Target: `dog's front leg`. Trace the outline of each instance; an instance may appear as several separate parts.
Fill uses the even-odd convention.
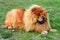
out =
[[[51,28],[49,20],[49,15],[47,13],[47,20],[46,25],[49,31],[54,32],[56,32],[58,30]]]

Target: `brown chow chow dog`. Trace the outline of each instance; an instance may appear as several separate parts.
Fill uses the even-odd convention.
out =
[[[20,29],[30,32],[28,31],[36,31],[42,34],[45,34],[49,32],[47,31],[51,31],[54,32],[55,30],[56,29],[52,29],[50,26],[48,14],[45,9],[37,5],[34,5],[32,6],[28,9],[27,10],[23,9],[14,9],[8,12],[8,13],[6,17],[5,24],[6,24],[6,28]]]
[[[22,29],[24,25],[23,21],[23,17],[25,10],[26,9],[13,9],[7,13],[6,20],[5,19],[6,28],[11,29],[11,28],[16,29]]]
[[[45,9],[37,5],[34,5],[32,6],[28,9],[26,10],[24,14],[24,18],[25,30],[28,31],[37,31],[42,34],[47,34],[49,32],[47,31],[52,31],[53,32],[57,30],[51,28],[50,25],[49,18],[48,14]]]

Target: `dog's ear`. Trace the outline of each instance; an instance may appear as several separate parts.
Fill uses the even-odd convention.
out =
[[[34,8],[33,7],[32,12],[36,12],[36,8]]]
[[[25,9],[21,9],[24,11],[25,11]]]

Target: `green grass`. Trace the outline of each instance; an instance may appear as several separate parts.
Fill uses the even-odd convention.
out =
[[[6,16],[7,11],[11,10],[11,9],[14,9],[14,8],[24,8],[27,9],[30,6],[34,4],[36,4],[39,5],[43,7],[47,10],[48,13],[49,13],[50,23],[52,28],[54,28],[57,29],[57,32],[54,33],[50,32],[47,35],[41,35],[40,33],[37,32],[27,32],[22,30],[18,30],[12,33],[12,36],[8,38],[8,40],[60,40],[60,0],[0,0],[0,27],[1,25],[4,25],[4,21]],[[2,40],[2,38],[0,37],[0,40]],[[0,31],[4,29],[1,29]],[[4,31],[6,31],[5,29]],[[2,32],[3,34],[4,32]],[[0,32],[1,33],[1,32]],[[1,35],[0,36],[1,36]]]
[[[3,30],[2,29],[1,34],[2,38],[6,38],[4,39],[9,38],[12,36],[12,32],[9,30],[5,30],[7,29]]]

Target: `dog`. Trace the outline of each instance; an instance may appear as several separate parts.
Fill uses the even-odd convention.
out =
[[[49,18],[48,14],[45,9],[38,5],[34,5],[32,6],[28,9],[24,10],[26,9],[13,9],[7,13],[6,19],[5,22],[6,28],[10,29],[14,29],[15,31],[15,29],[24,30],[28,32],[31,31],[36,31],[42,34],[47,34],[49,32],[47,31],[52,31],[53,32],[57,30],[51,28],[50,25]]]
[[[47,34],[49,32],[47,31],[55,32],[56,30],[51,28],[50,25],[49,19],[49,15],[48,14],[44,8],[38,5],[34,5],[32,6],[28,9],[25,10],[27,11],[25,11],[23,19],[24,19],[25,29],[27,31],[36,31],[42,34]]]
[[[17,8],[15,9],[10,10],[12,11],[8,11],[5,22],[6,27],[5,28],[17,30],[15,29],[22,29],[24,25],[23,21],[23,17],[25,10],[26,9],[19,8],[21,9]]]

